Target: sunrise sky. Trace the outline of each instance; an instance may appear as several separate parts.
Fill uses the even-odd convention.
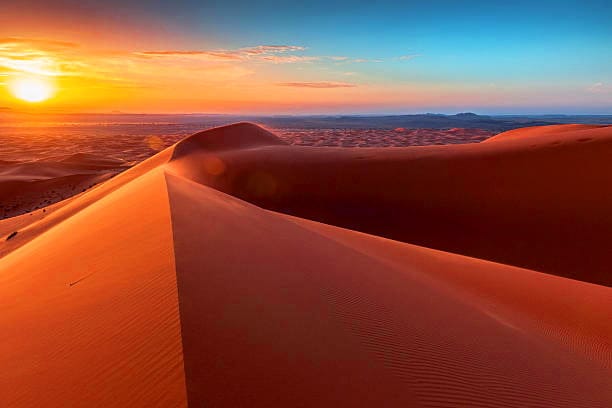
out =
[[[0,109],[7,111],[189,113],[400,113],[473,111],[484,113],[612,113],[612,8],[610,0],[562,1],[352,1],[336,0],[300,2],[274,1],[124,1],[26,1],[3,2],[0,18]]]

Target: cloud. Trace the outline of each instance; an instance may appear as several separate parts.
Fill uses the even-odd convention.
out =
[[[166,83],[192,81],[195,76],[198,83],[228,81],[251,75],[253,71],[240,64],[244,61],[269,56],[283,56],[283,52],[304,48],[293,46],[262,46],[231,50],[166,50],[141,52],[88,50],[80,48],[77,44],[51,40],[41,40],[11,37],[0,38],[0,80],[7,76],[24,75],[36,75],[54,77],[63,80],[80,81],[89,85],[118,87],[135,86],[153,86],[160,77]],[[151,59],[155,59],[155,64],[150,63]]]
[[[9,73],[24,73],[37,75],[54,76],[63,75],[63,71],[70,72],[75,70],[67,56],[76,52],[75,48],[80,45],[73,43],[53,40],[16,37],[2,37],[0,40],[0,68],[5,69]]]
[[[262,45],[254,47],[248,48],[243,48],[239,50],[249,55],[256,55],[278,53],[282,53],[299,51],[303,51],[307,48],[301,46],[285,45]]]
[[[151,51],[137,52],[135,55],[149,57],[195,57],[212,61],[217,61],[221,60],[228,61],[241,61],[245,58],[238,53],[230,51],[188,51],[168,50],[166,51]]]
[[[285,83],[276,83],[277,86],[291,87],[306,88],[326,89],[333,88],[350,88],[358,86],[352,83],[338,82],[287,82]]]
[[[137,53],[137,54],[150,55],[166,56],[167,55],[207,55],[212,53],[213,52],[205,51],[192,51],[170,50],[166,50],[164,51],[146,51]]]
[[[292,63],[301,63],[319,61],[323,62],[328,61],[332,61],[338,63],[379,63],[384,61],[381,59],[370,59],[358,58],[356,59],[345,56],[314,56],[296,55],[295,53],[307,50],[304,46],[288,45],[259,45],[259,46],[239,48],[237,49],[197,50],[153,50],[136,52],[135,54],[142,57],[151,58],[159,57],[160,58],[182,57],[199,59],[209,61],[243,61],[268,62],[277,64]]]
[[[13,55],[5,56],[7,55],[0,55],[0,67],[12,72],[18,72],[37,75],[54,76],[60,75],[56,61],[52,58],[44,56],[36,57]]]
[[[260,59],[267,62],[280,63],[296,63],[309,62],[316,61],[320,59],[319,57],[311,56],[300,56],[290,55],[286,56],[274,55],[269,56],[265,56]]]
[[[353,63],[357,64],[376,63],[385,62],[385,59],[381,58],[354,58],[338,56],[330,56],[324,58],[339,63]],[[409,61],[413,59],[422,56],[419,54],[411,54],[407,55],[403,55],[398,57],[391,58],[392,60],[401,61]]]
[[[381,59],[373,59],[357,58],[359,59],[354,59],[350,60],[350,62],[357,63],[380,63],[384,61]]]
[[[250,60],[261,61],[266,61],[276,63],[290,63],[312,61],[318,59],[317,57],[312,57],[292,55],[285,54],[298,51],[304,51],[306,47],[291,45],[261,45],[260,46],[240,48],[233,50],[227,50],[223,49],[217,50],[166,50],[142,51],[135,54],[147,57],[193,57],[208,60],[239,61],[246,61]]]
[[[27,45],[39,47],[50,48],[71,48],[78,47],[79,44],[71,42],[44,39],[40,39],[17,37],[2,37],[0,40],[0,48],[8,46],[19,46]]]
[[[404,61],[408,61],[421,56],[420,54],[408,54],[410,55],[405,55],[398,57],[399,60]]]
[[[608,93],[612,93],[612,84],[608,84],[601,82],[597,82],[587,87],[587,91],[593,93],[601,94]]]

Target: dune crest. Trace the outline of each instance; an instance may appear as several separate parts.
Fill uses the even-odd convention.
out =
[[[236,149],[246,149],[264,146],[287,145],[287,143],[281,140],[272,133],[254,124],[244,122],[203,131],[190,136],[177,143],[173,150],[173,159],[199,151],[213,152]]]
[[[545,173],[570,160],[609,149],[612,135],[597,128],[593,141],[543,149],[536,155],[528,147],[496,142],[470,146],[448,146],[399,149],[331,149],[288,146],[263,129],[248,123],[198,133],[95,188],[51,207],[45,217],[28,220],[26,216],[0,221],[0,233],[19,232],[1,245],[0,284],[2,343],[0,358],[0,405],[5,406],[302,406],[387,406],[391,407],[478,406],[608,407],[612,405],[612,330],[607,319],[612,311],[612,288],[562,277],[563,269],[548,274],[440,251],[350,230],[355,229],[390,236],[414,225],[418,234],[426,224],[455,243],[450,232],[470,208],[493,218],[503,216],[506,229],[497,233],[518,237],[509,226],[528,212],[532,232],[548,226],[533,209],[548,207],[561,189],[540,193],[522,181],[533,168],[516,169],[517,164],[543,160]],[[567,203],[607,222],[602,203],[579,201],[570,193]],[[599,258],[595,247],[576,278],[590,281]],[[532,194],[534,206],[520,209],[511,198],[519,194]],[[590,174],[604,165],[597,153],[593,166],[584,170],[599,183],[609,175]],[[480,224],[481,244],[489,254],[495,243]],[[509,193],[483,188],[500,182]],[[449,175],[459,176],[460,184],[450,189]],[[490,207],[473,206],[489,196]],[[562,207],[551,214],[559,223]],[[351,227],[344,229],[305,218]],[[430,216],[419,225],[414,217]],[[595,190],[585,187],[580,193],[592,194]]]

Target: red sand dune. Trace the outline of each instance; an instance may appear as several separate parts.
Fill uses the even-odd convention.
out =
[[[444,209],[481,212],[486,222],[503,216],[507,227],[479,240],[485,254],[491,254],[498,235],[518,236],[511,227],[528,208],[540,209],[522,221],[537,237],[556,234],[546,219],[560,216],[569,204],[590,221],[608,222],[595,187],[609,176],[600,158],[612,140],[609,127],[592,129],[587,142],[576,142],[571,132],[558,133],[561,145],[527,145],[503,138],[480,145],[385,150],[290,147],[255,125],[240,124],[199,133],[87,192],[49,207],[44,215],[26,215],[0,221],[0,234],[19,233],[4,243],[0,260],[1,337],[0,406],[165,406],[282,407],[293,406],[612,407],[612,288],[404,243],[267,210],[225,192],[264,206],[373,232],[376,224],[385,232],[395,232],[417,223],[413,210],[438,232],[453,236],[452,214]],[[572,162],[594,156],[581,170],[584,198],[560,187],[575,188],[574,179],[552,183],[553,193],[542,193],[539,182],[569,175],[559,163]],[[591,257],[606,241],[597,228],[576,278],[585,280],[605,276]],[[520,191],[532,206],[517,207],[514,198]],[[475,244],[476,240],[459,231],[453,237]],[[577,242],[557,251],[584,250]],[[526,250],[523,258],[546,260]],[[549,197],[563,192],[555,206]],[[584,233],[580,224],[565,227]],[[471,208],[482,197],[490,200]],[[336,216],[342,206],[348,215]]]
[[[181,144],[175,154],[175,163],[183,163],[190,178],[265,208],[402,241],[577,279],[612,286],[610,267],[610,243],[612,239],[612,194],[609,189],[612,184],[612,126],[563,125],[524,130],[528,136],[522,141],[519,130],[498,135],[485,143],[388,149],[367,148],[355,149],[316,148],[281,146],[262,146],[258,149],[235,149],[224,151],[193,150],[183,157]],[[198,164],[209,160],[222,161],[226,169],[221,175],[211,175]],[[535,132],[543,132],[542,137],[529,136]]]
[[[16,161],[0,161],[0,219],[14,216],[39,209],[72,196],[108,179],[127,168],[127,163],[121,160],[96,156],[89,154],[73,154],[65,156],[46,157],[42,160]]]

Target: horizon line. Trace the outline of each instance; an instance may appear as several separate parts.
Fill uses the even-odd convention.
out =
[[[151,113],[143,112],[53,112],[21,111],[0,107],[0,114],[18,114],[44,116],[59,115],[94,115],[117,116],[137,115],[144,116],[217,116],[238,117],[242,116],[255,117],[335,117],[339,116],[346,117],[373,117],[396,116],[415,116],[430,115],[453,116],[464,114],[471,114],[479,116],[612,116],[612,111],[609,113],[568,113],[564,112],[546,113],[483,113],[467,110],[448,113],[429,111],[414,113],[384,112],[354,112],[348,113],[344,112],[314,113],[222,113],[200,112],[155,112]]]

